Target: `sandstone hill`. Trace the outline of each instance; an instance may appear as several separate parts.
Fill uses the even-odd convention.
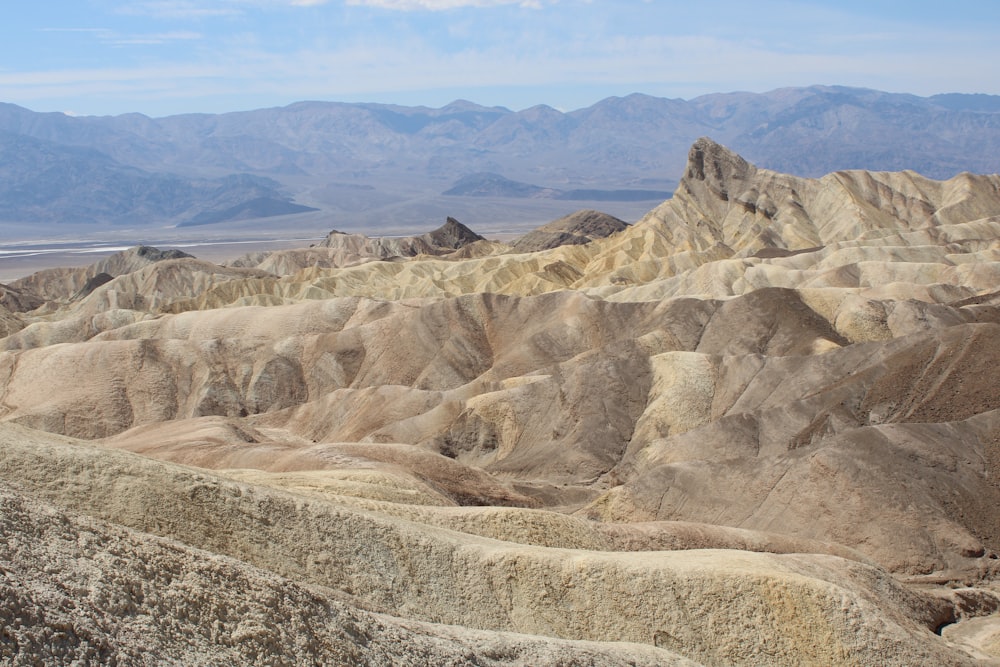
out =
[[[448,217],[444,225],[423,235],[406,237],[370,237],[363,234],[349,234],[333,230],[323,241],[308,248],[277,251],[265,251],[244,256],[230,262],[229,266],[258,268],[280,275],[290,275],[307,268],[336,268],[360,264],[370,261],[409,258],[421,255],[438,256],[447,255],[479,242],[488,247],[485,239],[452,217]]]
[[[140,640],[166,662],[342,662],[346,664],[1000,664],[1000,291],[1000,177],[965,174],[940,182],[909,172],[847,171],[808,180],[761,169],[707,138],[695,142],[675,196],[632,225],[612,226],[593,211],[560,221],[540,233],[585,235],[587,243],[506,245],[484,240],[454,220],[424,237],[382,239],[334,233],[316,247],[243,258],[226,267],[137,249],[101,268],[32,276],[4,288],[0,302],[0,513],[2,584],[0,654],[9,662],[138,661]]]
[[[97,287],[118,276],[129,274],[163,260],[187,258],[193,258],[189,254],[176,250],[163,251],[147,246],[138,246],[127,251],[118,253],[87,267],[68,269],[50,269],[41,271],[14,282],[6,289],[21,291],[35,296],[36,301],[29,306],[21,306],[20,310],[27,310],[37,307],[40,301],[59,301],[87,295]]]

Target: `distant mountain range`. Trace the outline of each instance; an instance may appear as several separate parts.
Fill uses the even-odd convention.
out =
[[[67,145],[23,135],[0,131],[0,219],[22,222],[56,222],[60,220],[88,223],[131,224],[172,219],[182,225],[194,225],[226,220],[316,210],[290,203],[279,182],[260,175],[236,174],[214,178],[192,178],[174,173],[156,173],[122,163],[95,148]]]
[[[551,219],[555,200],[656,203],[674,188],[693,140],[708,135],[763,167],[809,177],[844,169],[913,170],[939,180],[963,171],[1000,172],[1000,96],[951,94],[925,97],[852,88],[815,86],[754,93],[711,94],[688,101],[637,95],[608,98],[588,108],[564,112],[542,105],[519,111],[458,101],[441,108],[303,101],[286,107],[221,114],[188,114],[155,119],[137,114],[108,117],[73,117],[59,113],[37,113],[11,104],[0,104],[0,222],[129,225],[208,225],[317,211],[327,227],[419,223],[453,214],[474,223],[532,215],[532,206],[547,206],[541,219]]]

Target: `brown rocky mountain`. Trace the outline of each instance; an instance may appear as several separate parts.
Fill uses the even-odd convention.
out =
[[[604,238],[627,228],[627,223],[607,214],[592,210],[581,210],[542,226],[517,239],[512,245],[516,252],[532,252],[554,248],[563,245],[579,245],[588,243],[598,238]]]
[[[259,268],[278,275],[290,275],[307,268],[337,268],[381,260],[393,260],[416,257],[420,255],[435,256],[449,255],[476,244],[487,254],[500,250],[454,218],[448,217],[444,225],[434,230],[418,236],[398,237],[370,237],[363,234],[349,234],[334,230],[328,234],[324,240],[308,248],[276,251],[263,251],[246,255],[230,262],[229,266]]]
[[[584,242],[525,252],[473,237],[454,221],[426,236],[387,240],[335,233],[313,248],[217,266],[201,260],[126,253],[103,269],[25,278],[4,292],[0,366],[0,514],[2,579],[0,655],[13,662],[36,654],[46,664],[133,656],[141,644],[167,662],[340,662],[350,664],[999,664],[1000,656],[1000,388],[994,378],[1000,351],[1000,177],[965,174],[939,182],[908,172],[843,171],[810,180],[761,169],[709,139],[697,140],[675,195],[632,226]]]

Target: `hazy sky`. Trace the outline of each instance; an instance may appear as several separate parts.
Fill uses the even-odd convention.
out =
[[[925,95],[943,92],[1000,93],[1000,7],[995,1],[841,0],[836,2],[601,0],[32,0],[8,3],[0,29],[0,99],[36,110],[87,114],[215,112],[284,105],[299,100],[376,101],[439,107],[457,98],[518,109],[542,103],[566,110],[587,106],[605,97],[636,92],[689,99],[703,93],[745,90],[760,92],[786,86],[838,84]]]

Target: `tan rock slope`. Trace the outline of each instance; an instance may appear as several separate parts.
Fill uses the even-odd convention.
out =
[[[152,265],[160,261],[193,257],[189,254],[176,250],[163,251],[147,246],[139,246],[128,251],[117,253],[88,267],[73,269],[54,269],[44,270],[14,282],[11,287],[26,291],[46,300],[60,301],[88,294],[98,286],[105,283],[115,277],[125,275]]]
[[[17,644],[55,650],[54,624],[69,624],[79,656],[97,645],[129,657],[129,633],[149,630],[169,660],[227,660],[238,645],[257,655],[389,665],[418,660],[436,664],[616,664],[968,664],[996,659],[1000,628],[1000,383],[1000,177],[963,174],[943,183],[904,173],[843,172],[806,180],[758,169],[704,138],[694,144],[676,196],[627,228],[588,231],[587,241],[544,249],[493,245],[454,221],[423,237],[380,239],[334,233],[318,247],[237,260],[230,267],[134,250],[98,271],[37,274],[8,287],[0,316],[0,477],[9,514],[0,564],[30,590],[0,612],[33,620],[18,626]],[[336,608],[335,618],[304,640],[301,629],[246,635],[219,610],[250,591],[284,600],[278,608],[245,607],[239,614],[265,628],[276,615]],[[110,540],[123,564],[151,558],[199,573],[182,586],[174,575],[153,578],[145,601],[135,598],[135,579],[111,574],[98,540]],[[82,611],[105,597],[132,600],[118,611],[47,616],[39,611],[48,598]],[[109,584],[58,588],[42,564],[49,561]],[[239,576],[215,598],[202,589],[220,568]],[[184,612],[154,602],[165,594],[185,600]],[[26,527],[53,523],[72,525],[72,534]],[[552,223],[559,234],[595,213]],[[393,645],[399,637],[414,637],[417,654]]]
[[[455,533],[350,507],[237,483],[127,455],[39,439],[24,430],[5,428],[7,442],[4,477],[24,479],[24,493],[148,533],[181,539],[188,544],[237,558],[290,579],[339,590],[364,607],[427,621],[568,638],[651,643],[704,664],[730,663],[745,655],[758,664],[838,663],[859,655],[880,656],[885,664],[909,664],[922,660],[963,660],[929,630],[953,612],[950,602],[909,592],[879,568],[829,556],[755,554],[737,551],[671,551],[612,554],[514,544]],[[59,526],[42,531],[15,498],[9,500],[22,525],[37,544],[10,559],[26,571],[40,547],[72,559],[81,550],[84,561],[114,558],[121,545],[109,552],[68,532],[58,515],[40,523]],[[206,594],[195,578],[213,578],[199,562],[191,563],[173,549],[175,566],[195,571],[184,578],[164,573],[142,588],[188,584],[171,597],[192,600],[187,622],[193,635],[224,612],[225,599]],[[224,638],[239,641],[249,634],[259,642],[292,643],[267,622],[282,618],[282,607],[265,612],[243,604],[236,628],[214,627]],[[244,565],[232,589],[266,587],[265,599],[276,598],[297,615],[301,587],[263,577]],[[100,578],[81,593],[66,595],[74,605],[109,598],[112,607],[132,608],[148,596],[115,582],[105,588]],[[164,560],[162,543],[147,538],[142,546]],[[335,625],[321,641],[349,644]],[[631,646],[604,649],[631,658]],[[294,589],[291,602],[272,589]],[[271,650],[267,643],[248,647],[254,653]],[[216,560],[218,569],[236,569],[227,561]],[[677,659],[669,653],[658,657],[663,665]],[[824,634],[820,644],[806,629]],[[118,531],[115,542],[129,538]]]
[[[361,610],[340,593],[321,586],[296,582],[238,560],[216,555],[65,511],[3,487],[0,491],[0,553],[5,575],[0,584],[0,620],[4,629],[0,655],[5,664],[289,664],[369,665],[392,664],[462,664],[495,665],[554,664],[591,665],[690,665],[697,664],[655,647],[624,644],[608,645],[428,624]]]
[[[334,230],[322,241],[309,248],[256,253],[244,256],[231,262],[230,266],[257,268],[278,275],[290,275],[309,267],[320,268],[335,268],[360,264],[373,261],[416,257],[420,255],[437,256],[452,254],[469,246],[479,244],[487,245],[486,240],[455,219],[449,217],[441,227],[420,236],[404,237],[371,237],[361,234],[348,234]]]

